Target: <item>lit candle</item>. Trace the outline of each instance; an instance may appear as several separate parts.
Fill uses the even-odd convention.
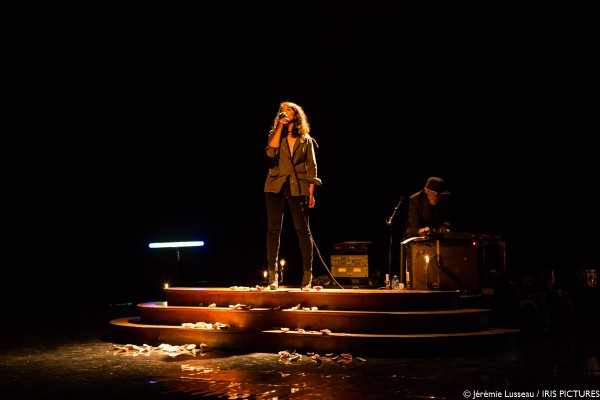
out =
[[[425,266],[425,270],[428,270],[429,262],[429,256],[427,256],[429,255],[425,256],[425,260],[426,262]]]

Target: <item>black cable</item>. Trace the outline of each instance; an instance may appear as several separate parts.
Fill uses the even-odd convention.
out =
[[[331,271],[323,259],[316,243],[313,236],[307,219],[308,211],[304,208],[306,199],[308,199],[310,194],[304,197],[305,199],[304,201],[300,200],[300,203],[302,214],[305,220],[305,224],[311,239],[311,242],[319,257],[323,265],[334,283],[340,288],[345,289],[340,283],[336,280]],[[300,196],[302,196],[302,192],[300,182],[298,178],[297,173],[293,160],[293,154],[291,150],[288,155],[290,160],[296,181],[298,185]],[[288,144],[288,149],[290,146],[286,136],[285,139]]]

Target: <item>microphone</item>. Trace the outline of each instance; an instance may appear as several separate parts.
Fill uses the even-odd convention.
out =
[[[285,112],[281,112],[279,115],[279,119],[282,119],[287,118],[287,114]]]

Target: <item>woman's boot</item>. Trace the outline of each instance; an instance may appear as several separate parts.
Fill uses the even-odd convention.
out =
[[[278,274],[277,270],[273,269],[269,269],[268,272],[268,285],[267,289],[270,290],[277,290],[279,281],[278,280]]]
[[[302,290],[310,290],[312,287],[312,271],[304,271],[301,287]]]

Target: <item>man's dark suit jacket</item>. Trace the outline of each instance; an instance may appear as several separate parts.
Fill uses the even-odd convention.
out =
[[[405,238],[419,236],[418,232],[419,228],[428,227],[433,230],[438,230],[443,226],[450,228],[452,219],[452,211],[451,194],[447,193],[443,194],[435,206],[431,205],[428,200],[425,190],[423,189],[409,197],[408,206],[408,217],[406,223]]]

